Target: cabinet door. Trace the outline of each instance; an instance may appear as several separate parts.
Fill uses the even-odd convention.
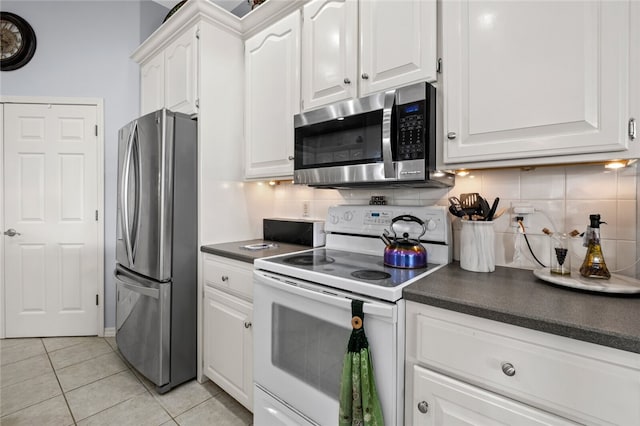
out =
[[[463,425],[476,426],[503,425],[536,426],[548,425],[565,426],[578,424],[565,419],[517,402],[428,370],[418,366],[414,366],[413,374],[414,378],[412,412],[408,417],[413,419],[412,425],[432,426]]]
[[[193,114],[197,113],[196,103],[197,95],[197,84],[198,80],[197,71],[197,27],[193,27],[187,31],[166,47],[164,55],[165,77],[165,106],[172,111]]]
[[[161,109],[164,105],[164,55],[162,52],[145,62],[141,67],[141,115],[143,115]]]
[[[314,0],[304,6],[302,33],[302,86],[303,108],[307,110],[323,105],[357,96],[357,36],[358,20],[357,13],[358,4],[356,0]]]
[[[628,144],[629,30],[630,1],[600,1],[540,2],[460,1],[443,3],[444,143],[444,163],[502,160],[625,150]]]
[[[255,178],[293,176],[294,131],[292,118],[300,111],[300,12],[297,11],[247,40],[245,44],[246,90],[246,164],[245,173],[247,178]]]
[[[436,0],[400,0],[396,1],[360,1],[360,50],[361,59],[359,83],[361,96],[418,81],[435,81],[437,59],[436,40],[437,30]]]
[[[251,304],[228,294],[211,288],[206,288],[204,302],[204,352],[203,356],[204,368],[204,374],[251,411],[253,403],[253,361],[252,308]]]

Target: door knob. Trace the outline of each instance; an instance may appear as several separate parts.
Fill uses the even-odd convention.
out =
[[[351,82],[349,78],[344,78],[343,82],[345,83],[343,84],[350,84]]]
[[[369,79],[369,75],[367,73],[363,73],[361,76],[361,78],[365,80]]]
[[[12,228],[11,228],[4,232],[4,235],[11,237],[18,235],[22,235],[14,229]]]

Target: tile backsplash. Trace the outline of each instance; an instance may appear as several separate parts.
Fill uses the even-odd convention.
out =
[[[272,217],[303,217],[306,205],[309,217],[322,219],[326,217],[328,207],[335,204],[367,204],[372,195],[385,195],[389,204],[408,205],[448,205],[448,197],[467,192],[477,192],[492,202],[495,197],[500,197],[499,209],[505,207],[509,210],[495,222],[496,240],[496,265],[534,269],[536,265],[517,226],[512,226],[511,206],[525,204],[534,207],[535,212],[525,218],[526,232],[533,251],[541,262],[547,265],[550,257],[549,239],[541,230],[546,227],[555,232],[569,232],[574,229],[582,233],[589,223],[589,214],[599,213],[606,223],[601,226],[602,245],[606,263],[610,271],[634,277],[640,277],[640,264],[634,262],[640,256],[638,223],[640,179],[638,164],[626,168],[614,170],[605,169],[602,165],[582,165],[525,169],[484,170],[476,171],[464,177],[456,177],[456,186],[448,189],[398,189],[384,190],[362,189],[337,190],[317,189],[285,183],[273,187],[268,209],[262,196],[260,211],[272,211]],[[582,245],[582,239],[578,237],[571,241],[573,268],[581,265],[586,250]],[[457,259],[459,223],[457,218],[453,220],[454,240],[454,256]]]

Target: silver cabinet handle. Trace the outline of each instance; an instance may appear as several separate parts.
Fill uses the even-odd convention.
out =
[[[293,156],[288,156],[288,160],[293,161],[295,157]]]
[[[21,235],[21,233],[17,232],[15,229],[11,228],[4,232],[4,235],[11,237],[18,235]]]
[[[221,279],[223,282],[227,282],[229,279],[229,277],[228,276],[224,276],[224,274],[221,278]]]
[[[351,82],[349,78],[344,78],[343,82],[345,83],[343,84],[351,84]]]
[[[369,79],[369,75],[366,73],[364,73],[361,75],[362,79],[366,80]]]
[[[452,140],[456,138],[457,136],[458,135],[454,132],[450,132],[447,134],[447,138],[450,140]]]
[[[252,327],[252,323],[247,321],[245,322],[244,323],[244,327],[247,329]]]
[[[502,363],[501,367],[504,374],[511,377],[512,375],[513,377],[516,373],[516,370],[514,366],[510,363],[506,362],[504,363]]]
[[[417,407],[420,412],[424,414],[428,412],[429,406],[427,402],[426,401],[422,401],[418,403]]]

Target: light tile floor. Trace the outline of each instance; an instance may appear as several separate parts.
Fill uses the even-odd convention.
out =
[[[1,426],[26,425],[83,425],[136,425],[203,425],[238,426],[252,425],[253,417],[251,413],[212,382],[201,384],[194,380],[161,395],[155,391],[154,385],[129,366],[118,352],[114,338],[84,337],[64,337],[60,338],[0,339],[0,422]]]

